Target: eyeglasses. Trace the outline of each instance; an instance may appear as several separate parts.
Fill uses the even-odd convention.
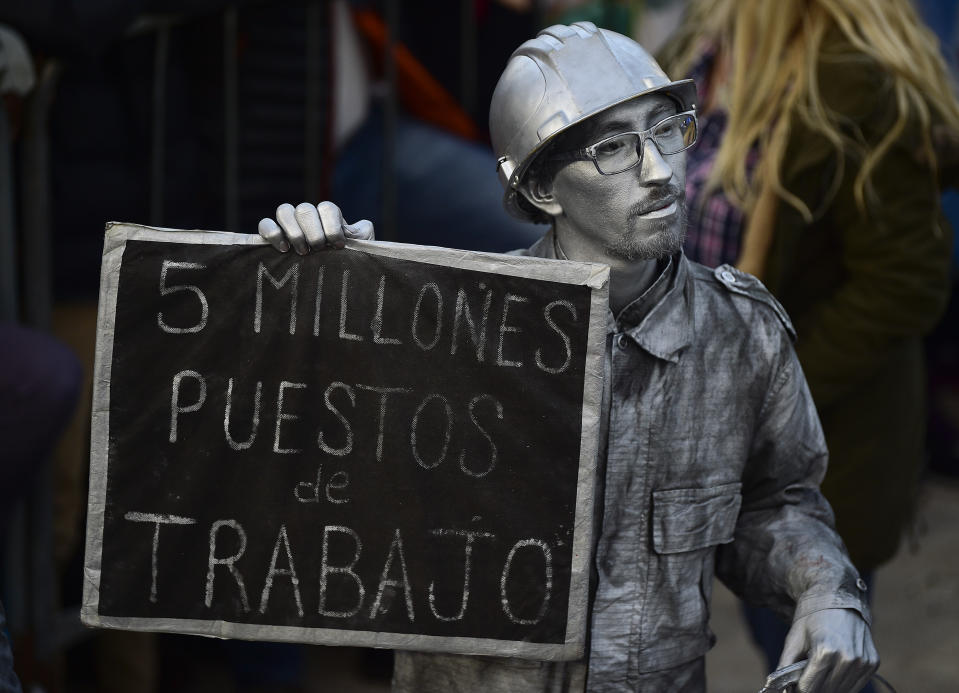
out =
[[[678,153],[687,149],[696,142],[698,131],[696,116],[691,110],[664,118],[646,130],[638,132],[623,132],[603,139],[583,149],[561,154],[556,158],[572,158],[578,160],[591,159],[601,175],[612,175],[626,171],[641,163],[646,140],[651,140],[663,156]]]

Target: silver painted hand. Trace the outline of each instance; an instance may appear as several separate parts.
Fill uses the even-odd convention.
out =
[[[346,223],[339,208],[333,202],[325,201],[317,205],[305,202],[294,207],[288,203],[281,204],[276,211],[276,220],[265,218],[258,223],[259,234],[281,252],[287,252],[291,247],[299,254],[305,254],[311,250],[321,250],[328,247],[344,248],[346,239],[374,240],[373,224],[367,220],[360,220],[353,224]]]
[[[777,668],[782,668],[798,660],[805,654],[809,661],[798,683],[798,692],[803,693],[856,693],[866,684],[879,665],[879,657],[871,636],[870,627],[856,610],[837,608],[813,612],[794,621],[785,641],[784,649]]]

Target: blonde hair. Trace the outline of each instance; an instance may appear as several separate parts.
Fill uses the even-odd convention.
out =
[[[908,0],[693,0],[685,24],[663,57],[673,77],[686,75],[707,42],[717,45],[730,61],[726,98],[729,121],[707,185],[713,188],[720,186],[729,198],[747,210],[753,206],[763,183],[802,214],[808,223],[813,213],[803,201],[783,187],[780,174],[790,129],[798,123],[825,137],[839,154],[831,195],[841,181],[846,154],[861,160],[854,184],[855,200],[861,212],[865,213],[867,200],[872,200],[870,177],[874,168],[911,121],[919,126],[925,157],[934,172],[937,163],[930,136],[933,118],[959,131],[959,109],[935,35],[922,24]],[[886,74],[895,103],[895,121],[876,144],[867,143],[859,132],[842,129],[843,115],[830,110],[823,100],[817,73],[824,36],[836,26],[850,46],[850,52],[839,59],[860,62],[863,69],[880,69]],[[747,154],[757,143],[762,155],[755,179],[750,180],[746,167]]]

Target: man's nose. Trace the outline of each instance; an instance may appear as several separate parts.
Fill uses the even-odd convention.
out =
[[[647,138],[643,143],[643,147],[641,167],[641,175],[643,184],[664,184],[671,179],[673,172],[671,167],[662,154],[652,139]]]

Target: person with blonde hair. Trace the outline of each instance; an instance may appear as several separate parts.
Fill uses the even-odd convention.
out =
[[[671,74],[696,76],[701,110],[699,147],[690,151],[687,182],[689,225],[685,249],[690,258],[711,266],[727,262],[759,277],[788,310],[798,332],[797,352],[824,428],[831,461],[821,489],[834,508],[838,529],[858,569],[868,578],[875,568],[892,557],[912,513],[923,456],[925,413],[922,337],[938,320],[948,301],[951,230],[939,210],[941,160],[937,155],[937,136],[959,129],[959,108],[933,33],[924,28],[909,0],[694,0],[664,59]],[[764,648],[771,667],[782,645],[783,626],[777,643]]]

